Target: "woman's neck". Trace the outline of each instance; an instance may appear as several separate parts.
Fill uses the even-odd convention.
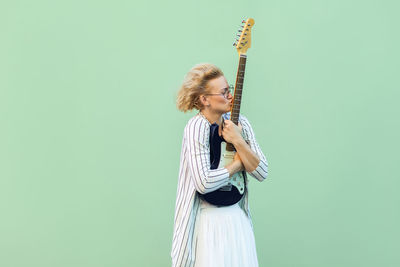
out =
[[[222,123],[222,114],[208,112],[205,110],[198,112],[202,114],[211,124],[216,123],[219,125]]]

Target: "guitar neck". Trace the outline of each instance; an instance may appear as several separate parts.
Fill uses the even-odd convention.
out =
[[[236,81],[234,95],[234,99],[232,107],[230,112],[230,120],[236,124],[238,126],[241,103],[243,87],[244,78],[246,62],[247,57],[246,54],[240,54]],[[227,143],[226,150],[229,151],[234,151],[234,147],[231,143]]]

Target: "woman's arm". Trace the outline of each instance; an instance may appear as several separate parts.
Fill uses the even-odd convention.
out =
[[[258,156],[251,148],[242,137],[239,139],[235,140],[233,144],[243,163],[245,170],[250,173],[254,171],[257,167],[259,164],[260,160]]]
[[[214,191],[223,186],[227,185],[230,180],[229,178],[236,172],[243,170],[243,166],[240,160],[235,160],[224,167],[215,169],[210,169],[211,166],[210,161],[210,150],[206,143],[206,137],[209,137],[206,133],[206,123],[200,120],[191,120],[184,130],[184,134],[188,151],[188,155],[187,160],[194,186],[199,193],[203,194]]]
[[[268,175],[268,164],[267,160],[258,143],[256,139],[254,131],[249,121],[244,115],[240,114],[241,120],[240,122],[243,127],[244,135],[248,143],[242,138],[235,141],[236,145],[234,144],[235,148],[239,154],[244,166],[245,166],[247,172],[253,177],[260,181],[262,181],[266,179]]]

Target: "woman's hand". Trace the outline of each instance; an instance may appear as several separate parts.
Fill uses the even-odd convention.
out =
[[[239,121],[238,125],[237,125],[230,120],[229,119],[225,119],[223,124],[222,131],[222,135],[225,140],[229,143],[234,144],[239,140],[243,139],[242,134],[242,126]]]
[[[224,167],[227,168],[229,172],[229,177],[232,177],[235,173],[240,172],[244,170],[245,170],[244,164],[243,163],[240,158],[239,153],[236,152],[233,159],[229,164]]]
[[[239,153],[236,152],[234,155],[234,156],[233,160],[238,162],[239,164],[240,162],[240,170],[239,168],[238,172],[245,170],[243,162],[242,163],[240,156],[239,157]]]

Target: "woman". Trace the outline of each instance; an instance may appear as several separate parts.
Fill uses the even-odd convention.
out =
[[[212,192],[230,183],[232,175],[242,171],[247,185],[247,177],[246,172],[259,181],[263,181],[268,175],[268,163],[256,140],[253,130],[248,120],[244,115],[239,114],[238,126],[229,119],[233,98],[226,79],[222,71],[213,64],[204,63],[195,65],[187,74],[177,96],[177,108],[184,112],[194,109],[200,110],[197,114],[189,119],[184,129],[183,139],[180,157],[180,166],[175,209],[173,242],[171,254],[172,266],[209,267],[235,267],[258,266],[258,262],[252,222],[248,202],[248,191],[247,186],[240,201],[232,205],[219,207],[209,203],[202,198],[201,194]],[[210,169],[210,126],[218,123],[219,134],[225,141],[233,144],[236,150],[234,160],[222,168]]]

